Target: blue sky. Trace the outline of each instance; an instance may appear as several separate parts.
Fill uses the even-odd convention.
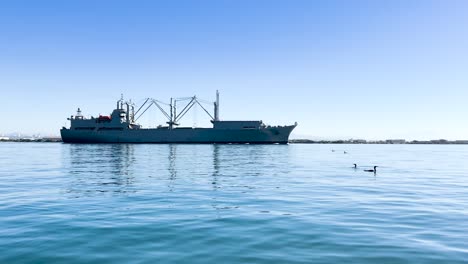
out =
[[[468,2],[462,1],[177,1],[16,1],[0,2],[0,88],[4,112],[0,117],[0,133],[20,132],[58,135],[60,127],[66,124],[66,118],[79,107],[88,115],[107,114],[112,110],[121,93],[137,102],[149,96],[163,100],[196,94],[202,98],[212,100],[217,89],[221,92],[221,118],[226,120],[241,119],[260,119],[269,124],[291,124],[297,121],[296,135],[314,138],[346,138],[384,139],[388,138],[429,139],[433,138],[468,139]],[[184,125],[209,124],[202,111],[198,109],[185,119]],[[140,121],[145,125],[153,125],[164,120],[154,111]]]

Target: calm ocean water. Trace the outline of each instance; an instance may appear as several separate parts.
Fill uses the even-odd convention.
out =
[[[0,143],[0,263],[100,263],[104,262],[139,263],[468,263],[468,146],[422,145],[125,145],[79,145],[55,143]],[[362,171],[373,165],[379,165],[377,174]],[[352,163],[358,163],[359,169],[353,170]]]

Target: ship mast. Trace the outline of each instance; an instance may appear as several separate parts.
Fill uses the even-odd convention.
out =
[[[173,98],[171,98],[170,101],[170,106],[169,104],[170,110],[170,118],[169,122],[166,123],[169,125],[169,129],[173,129],[173,126],[175,122],[174,121],[175,117],[174,119],[174,111],[175,111],[173,102]]]
[[[219,121],[219,93],[217,89],[216,94],[216,101],[214,103],[214,121]]]
[[[124,101],[123,94],[121,94],[121,99],[117,101],[117,104],[116,109],[123,109],[123,103]]]

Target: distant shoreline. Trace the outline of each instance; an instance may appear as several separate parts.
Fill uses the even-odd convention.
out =
[[[289,140],[289,144],[376,144],[399,145],[461,145],[468,145],[468,140],[459,140],[451,141],[442,139],[438,140],[420,141],[416,140],[410,141],[402,141],[400,140],[396,142],[391,140],[366,141],[360,140],[357,141],[353,140],[320,140],[298,139],[293,139]],[[0,139],[0,142],[5,142],[28,143],[62,143],[61,138],[39,138],[37,139]]]
[[[422,145],[420,144],[429,145],[468,145],[468,140],[459,140],[451,141],[443,139],[435,140],[425,140],[427,141],[419,140],[408,141],[404,140],[378,140],[374,141],[356,140],[320,140],[298,139],[291,139],[288,143],[297,144],[383,144],[396,145],[411,144],[415,144]]]
[[[0,142],[21,142],[19,143],[30,142],[47,143],[52,143],[50,142],[57,143],[61,143],[63,139],[59,138],[39,138],[37,139],[0,139]]]

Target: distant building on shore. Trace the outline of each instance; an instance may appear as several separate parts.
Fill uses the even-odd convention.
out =
[[[429,141],[433,144],[445,144],[449,143],[448,140],[444,139],[440,139],[436,140],[431,140]]]
[[[368,142],[364,139],[350,139],[350,141],[349,139],[350,143],[359,144],[365,144]]]
[[[404,139],[388,139],[384,142],[387,144],[405,144],[406,142],[406,140]]]

